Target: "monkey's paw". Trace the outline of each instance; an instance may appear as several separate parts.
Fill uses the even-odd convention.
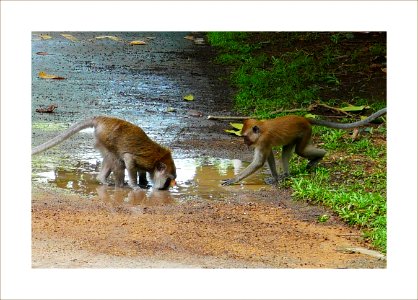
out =
[[[282,173],[284,174],[280,174],[278,177],[277,181],[280,182],[281,182],[285,180],[290,177],[290,174],[288,173]]]
[[[264,180],[266,184],[273,185],[277,184],[279,182],[279,178],[270,177],[272,178],[268,178]]]
[[[235,181],[233,178],[231,179],[222,180],[222,184],[220,185],[224,186],[228,186],[231,185],[235,183]]]

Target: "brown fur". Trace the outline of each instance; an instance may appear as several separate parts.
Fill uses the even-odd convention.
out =
[[[292,153],[294,148],[297,154],[309,160],[308,168],[313,167],[325,155],[326,151],[322,149],[316,148],[310,144],[312,130],[310,122],[305,117],[295,116],[292,115],[273,119],[261,121],[250,119],[245,120],[243,125],[242,134],[245,143],[249,146],[253,146],[255,149],[253,160],[249,166],[234,178],[226,180],[223,184],[228,185],[238,182],[247,177],[263,166],[267,160],[275,183],[280,179],[276,169],[274,156],[272,150],[272,146],[283,146],[282,157],[283,176],[289,176],[288,165]]]
[[[255,148],[253,160],[249,166],[234,178],[224,181],[223,185],[229,185],[240,181],[253,173],[264,165],[267,160],[275,182],[280,178],[276,170],[275,161],[272,149],[273,146],[283,146],[281,159],[283,170],[283,176],[288,176],[289,161],[293,151],[300,156],[309,160],[307,167],[309,169],[315,166],[325,155],[326,151],[322,149],[314,147],[311,143],[312,130],[311,125],[319,125],[333,128],[346,129],[367,125],[368,123],[386,113],[387,109],[383,108],[365,119],[354,123],[337,123],[319,120],[313,120],[298,116],[292,115],[277,118],[269,120],[260,121],[253,119],[248,119],[243,122],[242,135],[246,144]]]
[[[287,116],[268,120],[260,121],[253,119],[244,120],[244,125],[242,131],[243,136],[249,136],[253,143],[255,142],[253,135],[252,129],[254,126],[258,126],[262,135],[258,139],[256,143],[259,145],[274,146],[286,145],[299,138],[310,137],[312,131],[310,123],[306,118],[297,116]]]
[[[135,125],[123,120],[111,117],[97,116],[78,123],[73,125],[59,135],[43,144],[36,147],[32,150],[32,155],[42,152],[62,142],[83,129],[91,127],[95,129],[96,148],[101,152],[103,158],[102,169],[97,179],[103,183],[113,171],[117,187],[124,185],[124,173],[126,167],[129,178],[129,184],[133,189],[137,184],[138,175],[141,182],[147,181],[145,172],[148,172],[154,182],[154,187],[158,189],[167,189],[172,181],[176,178],[176,168],[169,149],[161,146],[149,138],[142,129]]]
[[[152,172],[155,168],[157,162],[164,162],[169,168],[169,172],[175,173],[175,167],[172,159],[170,150],[162,146],[151,140],[141,128],[124,120],[108,117],[100,117],[94,117],[95,129],[96,147],[103,147],[117,156],[121,157],[127,152],[132,154],[135,156],[138,168],[147,172]]]

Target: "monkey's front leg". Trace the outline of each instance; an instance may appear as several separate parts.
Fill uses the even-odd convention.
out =
[[[148,181],[146,176],[146,172],[141,170],[138,170],[139,181],[139,185],[144,188],[147,188],[148,186]]]
[[[231,185],[240,181],[245,178],[249,176],[259,169],[264,165],[267,156],[256,148],[254,153],[254,157],[253,160],[250,165],[239,174],[235,177],[230,179],[224,180],[223,179],[222,185],[225,186]]]
[[[137,188],[137,178],[138,174],[137,169],[134,158],[131,154],[127,153],[125,154],[124,154],[123,158],[128,174],[128,183],[131,188]]]

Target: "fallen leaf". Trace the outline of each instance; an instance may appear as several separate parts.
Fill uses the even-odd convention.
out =
[[[61,36],[65,37],[65,38],[70,40],[74,42],[78,41],[78,39],[72,35],[70,34],[61,34]]]
[[[381,71],[385,73],[387,73],[387,68],[381,68]]]
[[[243,124],[241,123],[229,123],[231,127],[235,128],[231,130],[229,130],[225,129],[224,131],[228,133],[230,133],[238,136],[242,136],[241,133],[243,126]]]
[[[110,39],[114,41],[121,41],[121,39],[115,36],[99,36],[95,38],[98,39]]]
[[[38,52],[35,54],[40,55],[49,55],[49,53],[45,52]]]
[[[309,113],[304,115],[305,118],[316,119],[317,115],[311,114]]]
[[[199,111],[195,110],[189,110],[187,113],[187,115],[195,117],[202,117],[203,115],[203,113]]]
[[[36,109],[36,112],[41,113],[53,113],[54,111],[58,106],[54,104],[51,105],[46,108],[42,108]]]
[[[360,133],[358,128],[354,128],[353,130],[352,137],[351,136],[352,141],[354,141],[358,138],[359,134]]]
[[[189,94],[183,97],[183,99],[187,101],[193,101],[194,100],[194,96],[191,94]]]
[[[243,127],[243,124],[241,123],[230,123],[231,127],[235,128],[237,130],[241,131]]]
[[[167,112],[176,112],[176,109],[172,107],[168,107],[167,110]]]
[[[130,44],[131,45],[146,45],[146,42],[141,40],[133,40],[135,41],[131,41]]]
[[[49,35],[47,34],[39,34],[40,38],[44,40],[51,39],[53,38]]]
[[[342,111],[349,112],[361,111],[370,107],[366,106],[355,106],[351,105],[346,107],[341,108]]]
[[[195,44],[198,45],[204,45],[205,43],[204,39],[202,38],[195,38],[194,41]]]
[[[44,73],[46,72],[40,71],[42,72],[39,72],[38,76],[43,79],[49,79],[62,80],[66,78],[55,75],[51,74]]]
[[[194,36],[188,35],[183,38],[189,40],[193,41],[194,40]]]
[[[229,133],[239,136],[241,136],[241,132],[239,131],[233,130],[229,130],[225,129],[224,131],[227,133]]]

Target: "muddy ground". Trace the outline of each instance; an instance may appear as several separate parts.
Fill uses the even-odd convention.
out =
[[[38,145],[78,120],[95,115],[111,115],[125,119],[143,128],[151,138],[172,149],[178,171],[177,186],[168,191],[119,189],[98,184],[95,178],[100,168],[100,155],[93,147],[92,131],[85,130],[64,143],[33,158],[32,167],[32,267],[37,268],[102,268],[106,267],[141,268],[386,268],[386,261],[375,256],[361,253],[368,245],[362,240],[360,231],[345,225],[330,212],[320,207],[292,201],[291,190],[265,185],[264,180],[269,177],[267,169],[236,186],[222,187],[219,182],[234,175],[251,160],[251,150],[247,149],[239,138],[223,133],[229,122],[209,121],[207,115],[234,114],[232,106],[233,91],[225,79],[229,71],[213,62],[214,52],[208,45],[196,43],[184,36],[204,37],[198,33],[160,33],[156,32],[142,33],[69,33],[78,40],[71,40],[56,32],[32,35],[32,145]],[[39,113],[35,110],[52,104],[58,106],[53,113]],[[38,78],[41,71],[66,78],[61,80]],[[318,217],[326,214],[331,218],[325,223],[318,222]],[[132,40],[145,40],[145,45],[129,45]],[[183,97],[191,93],[195,101],[185,101]]]

